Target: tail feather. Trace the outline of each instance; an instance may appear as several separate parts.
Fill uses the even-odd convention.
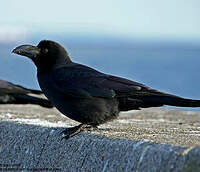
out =
[[[196,100],[183,98],[178,96],[157,91],[157,90],[150,89],[148,90],[140,91],[136,92],[132,92],[127,98],[119,98],[120,100],[120,108],[124,110],[130,110],[144,108],[153,107],[157,107],[165,105],[175,106],[184,107],[200,107],[200,100]]]
[[[0,104],[34,104],[39,105],[43,107],[50,108],[54,107],[53,106],[49,100],[45,99],[32,96],[31,96],[24,94],[3,94],[5,95],[0,95]]]
[[[34,104],[39,105],[43,107],[50,108],[54,107],[53,106],[49,100],[41,98],[31,96],[27,95],[23,95],[17,94],[18,95],[14,95],[14,97],[16,101],[15,103],[20,104]]]
[[[29,89],[30,92],[34,94],[39,94],[37,95],[43,94],[43,92],[39,90]]]
[[[144,103],[145,104],[152,104],[152,103],[156,105],[157,104],[168,105],[172,106],[187,107],[200,107],[200,100],[187,99],[179,97],[169,96],[147,96],[149,97],[144,97],[140,98]]]

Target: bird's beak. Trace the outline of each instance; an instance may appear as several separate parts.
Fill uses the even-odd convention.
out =
[[[36,47],[38,46],[26,45],[22,45],[20,46],[19,46],[14,49],[13,49],[12,53],[13,53],[24,56],[28,57],[33,60],[34,59],[40,54],[40,48]]]

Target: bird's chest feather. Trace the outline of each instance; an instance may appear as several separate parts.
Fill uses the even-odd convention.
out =
[[[38,81],[40,86],[42,90],[46,96],[59,111],[72,119],[76,120],[80,122],[84,122],[86,121],[90,123],[93,123],[98,124],[114,118],[118,115],[119,112],[118,107],[118,103],[117,99],[107,99],[95,97],[83,98],[69,95],[61,92],[58,88],[58,86],[55,86],[54,79],[49,75],[41,74],[43,75],[38,75]],[[70,82],[67,79],[66,82]]]
[[[57,88],[57,86],[56,86],[54,81],[51,75],[45,74],[41,74],[39,75],[38,76],[38,81],[41,89],[45,95],[56,107],[61,104],[63,103],[61,102],[65,102],[65,104],[67,103],[66,100],[66,96],[60,92]]]
[[[80,111],[88,111],[88,109],[89,107],[91,111],[96,104],[97,103],[94,103],[92,99],[86,99],[74,97],[72,95],[68,95],[68,93],[64,94],[66,93],[61,92],[61,89],[58,89],[59,85],[56,85],[54,81],[54,78],[51,77],[51,75],[41,74],[43,75],[38,75],[38,81],[42,91],[43,91],[45,95],[53,104],[56,107],[64,114],[74,112],[74,113]],[[65,82],[66,83],[71,81],[66,79]],[[74,92],[76,90],[75,88]],[[66,89],[67,91],[67,88]]]

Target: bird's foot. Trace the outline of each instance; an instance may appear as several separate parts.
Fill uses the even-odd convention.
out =
[[[67,128],[63,131],[60,133],[64,135],[63,138],[68,139],[78,134],[83,131],[93,131],[93,130],[98,128],[95,126],[85,124],[81,124],[79,125],[74,127],[68,128]]]

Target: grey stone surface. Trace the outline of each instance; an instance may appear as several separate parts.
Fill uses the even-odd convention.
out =
[[[200,112],[196,111],[183,111],[170,109],[156,108],[148,108],[148,109],[137,111],[131,111],[127,113],[122,113],[118,119],[99,126],[99,130],[93,131],[92,134],[102,134],[102,135],[114,138],[124,138],[136,141],[140,141],[142,140],[146,141],[159,143],[164,144],[169,144],[179,146],[200,146]],[[31,124],[44,126],[51,127],[69,127],[74,126],[80,124],[62,115],[55,109],[47,109],[34,105],[0,105],[0,120],[5,121],[15,122],[23,124]]]
[[[23,124],[17,124],[10,122],[0,122],[0,128],[1,132],[0,137],[0,164],[8,164],[9,168],[13,168],[17,170],[26,171],[34,170],[37,171],[75,171],[73,172],[82,171],[121,172],[125,171],[146,172],[167,172],[196,171],[200,170],[200,162],[199,158],[200,154],[200,147],[193,147],[187,148],[153,143],[142,141],[134,141],[126,139],[114,139],[103,136],[86,133],[82,133],[74,137],[67,140],[63,139],[60,133],[64,128],[51,128],[31,125]],[[6,171],[6,167],[1,168]],[[16,164],[20,164],[16,167],[14,165]]]
[[[152,109],[141,111],[131,112],[127,114],[122,114],[119,119],[100,126],[100,130],[95,131],[90,133],[84,132],[68,140],[62,139],[61,131],[66,127],[77,125],[77,123],[66,118],[60,115],[55,109],[51,110],[32,105],[0,105],[0,171],[33,171],[87,171],[108,172],[117,171],[121,172],[125,171],[146,172],[196,172],[200,171],[200,141],[199,137],[200,131],[200,112],[182,111],[165,109]]]

